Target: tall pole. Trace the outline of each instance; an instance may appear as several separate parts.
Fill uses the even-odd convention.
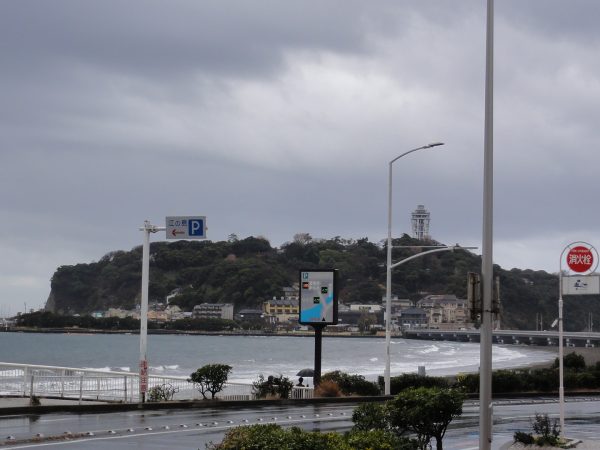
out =
[[[140,353],[139,372],[140,376],[139,385],[140,402],[145,402],[145,396],[148,386],[147,340],[147,326],[148,304],[149,272],[150,246],[150,233],[155,233],[159,231],[164,231],[166,227],[157,227],[146,220],[143,227],[139,230],[144,232],[142,251],[142,277],[141,294],[140,317]]]
[[[140,376],[139,385],[139,392],[141,401],[144,402],[147,389],[148,374],[147,353],[147,326],[148,304],[149,268],[149,237],[152,227],[149,221],[145,221],[143,229],[144,234],[142,252],[142,277],[141,296],[140,319],[140,353],[139,372]]]
[[[562,285],[562,260],[563,256],[561,253],[561,260],[559,272],[559,300],[558,304],[559,308],[559,381],[559,400],[560,422],[560,427],[561,437],[564,438],[565,418],[564,395],[564,367],[563,358],[564,354],[563,343],[564,336],[563,321],[563,308]]]
[[[480,427],[479,450],[490,450],[492,439],[492,391],[491,387],[492,369],[492,302],[493,280],[493,72],[494,0],[487,0],[486,52],[485,107],[484,144],[484,180],[483,213],[482,266],[482,280],[483,296],[482,319],[480,334]]]
[[[419,150],[445,145],[440,142],[436,142],[410,150],[398,156],[389,162],[388,177],[388,225],[387,248],[386,279],[386,311],[385,315],[386,335],[386,364],[384,374],[384,395],[390,395],[390,387],[391,359],[390,355],[391,335],[391,280],[392,258],[392,167],[393,163],[404,156]]]
[[[390,353],[391,335],[391,275],[392,253],[392,166],[393,162],[390,160],[388,174],[388,226],[387,249],[386,276],[386,317],[385,321],[386,327],[386,363],[384,375],[384,395],[390,395],[390,381],[391,359]]]

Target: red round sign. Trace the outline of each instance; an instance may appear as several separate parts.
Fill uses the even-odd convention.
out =
[[[592,269],[594,262],[594,256],[590,248],[581,245],[571,248],[567,255],[567,264],[570,269],[575,272],[580,273],[586,272]]]

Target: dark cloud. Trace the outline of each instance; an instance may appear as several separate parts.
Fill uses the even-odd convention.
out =
[[[49,280],[56,266],[93,260],[114,249],[129,249],[142,242],[138,228],[146,218],[160,225],[165,215],[207,214],[211,239],[219,240],[234,232],[241,236],[264,235],[278,246],[300,231],[319,237],[367,237],[378,242],[386,233],[387,162],[402,152],[432,141],[446,141],[446,147],[412,155],[394,164],[394,234],[410,231],[409,212],[422,203],[432,212],[431,234],[442,242],[481,245],[485,1],[340,1],[287,3],[275,1],[248,2],[136,1],[123,2],[35,1],[0,2],[0,213],[10,226],[0,227],[0,248],[7,257],[0,267],[0,304],[42,304],[49,290]],[[600,215],[592,206],[595,198],[600,90],[596,18],[599,8],[594,1],[512,0],[496,3],[495,116],[495,230],[498,260],[502,265],[552,269],[561,247],[571,238],[594,240]],[[318,213],[305,214],[306,205],[318,205]]]
[[[590,42],[590,40],[597,41],[600,35],[597,24],[597,18],[600,14],[600,4],[589,0],[571,0],[566,2],[561,0],[530,0],[526,1],[514,0],[495,2],[498,17],[529,33],[534,33],[556,42],[563,40],[572,40]]]

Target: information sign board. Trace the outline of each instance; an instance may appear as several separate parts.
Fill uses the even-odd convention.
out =
[[[562,283],[562,295],[596,295],[600,294],[600,275],[580,275],[578,276],[563,276],[561,281]]]
[[[206,239],[206,216],[168,216],[166,219],[166,239]]]
[[[332,325],[337,324],[338,314],[337,283],[337,270],[332,269],[330,270],[320,270],[316,271],[304,270],[300,271],[300,280],[299,292],[300,312],[299,323],[306,325]]]

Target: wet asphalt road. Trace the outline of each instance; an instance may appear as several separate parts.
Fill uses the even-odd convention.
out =
[[[204,449],[207,443],[220,441],[227,430],[238,425],[262,423],[277,423],[283,426],[299,426],[308,430],[321,431],[346,431],[350,429],[352,411],[356,404],[321,404],[289,407],[273,406],[233,410],[216,409],[141,411],[95,414],[48,414],[40,416],[20,415],[0,417],[0,441],[6,442],[5,448],[14,448],[89,449]],[[494,408],[494,450],[512,439],[515,430],[529,431],[531,418],[537,413],[547,413],[552,417],[558,417],[558,405],[554,399],[538,399],[533,404],[531,400],[498,401]],[[600,442],[600,397],[568,402],[566,406],[566,430],[568,436]],[[444,448],[460,450],[476,449],[478,445],[478,420],[479,410],[476,402],[467,402],[465,406],[463,415],[452,423],[444,440]],[[16,443],[21,440],[35,438],[39,434],[44,435],[40,442]],[[68,433],[78,438],[69,440],[62,440]],[[11,435],[16,441],[3,441]],[[62,438],[55,441],[51,437]]]

